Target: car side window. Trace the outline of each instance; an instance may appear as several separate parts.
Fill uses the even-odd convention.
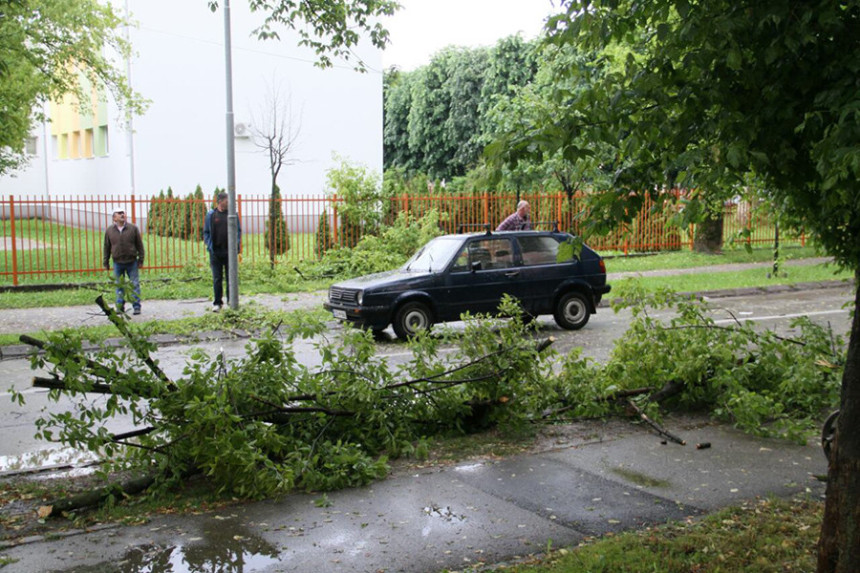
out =
[[[514,266],[512,243],[510,239],[489,238],[470,241],[458,254],[452,267],[452,272],[458,272],[472,269],[479,270],[504,269]]]
[[[527,266],[549,264],[555,264],[559,262],[568,262],[571,258],[566,258],[562,261],[558,260],[560,242],[549,236],[523,236],[517,238],[523,258],[523,264]]]
[[[463,272],[469,270],[469,252],[468,247],[464,246],[458,254],[455,259],[454,263],[451,268],[451,272]]]

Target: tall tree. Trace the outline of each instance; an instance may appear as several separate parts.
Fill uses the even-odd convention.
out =
[[[270,176],[270,190],[269,215],[265,235],[266,248],[269,252],[271,268],[274,268],[276,256],[289,250],[289,237],[287,225],[282,210],[280,189],[277,182],[283,168],[297,163],[298,159],[293,156],[297,142],[301,132],[301,113],[296,117],[293,112],[291,93],[283,94],[281,88],[273,84],[269,88],[259,112],[251,114],[252,121],[250,129],[253,143],[267,158]]]
[[[466,48],[448,47],[435,54],[429,64],[408,73],[390,69],[386,74],[384,96],[385,123],[384,136],[385,168],[402,168],[412,174],[420,172],[437,179],[450,179],[463,175],[478,163],[490,129],[489,112],[499,97],[505,97],[532,80],[536,67],[532,44],[513,36],[501,40],[491,48]]]
[[[552,42],[602,50],[624,44],[635,48],[586,92],[569,102],[582,125],[591,125],[590,135],[600,141],[615,143],[622,172],[615,178],[621,189],[636,182],[675,181],[681,185],[731,193],[750,172],[764,183],[766,197],[782,216],[807,230],[839,263],[855,270],[855,285],[860,284],[860,126],[860,0],[811,0],[802,4],[791,0],[710,0],[704,3],[687,0],[566,0],[566,12],[547,23]],[[830,459],[825,513],[819,546],[818,570],[822,573],[860,571],[860,311],[860,291],[856,291],[853,323],[844,372],[835,447]],[[631,204],[625,193],[616,195],[617,215]]]
[[[129,50],[119,31],[123,21],[110,4],[96,0],[0,0],[0,175],[22,164],[25,144],[35,122],[42,119],[41,106],[45,101],[61,99],[64,95],[73,94],[81,102],[90,102],[90,94],[84,92],[87,86],[105,86],[120,105],[139,112],[143,107],[143,101],[131,91],[121,72],[113,67],[110,59],[116,55],[127,56]]]

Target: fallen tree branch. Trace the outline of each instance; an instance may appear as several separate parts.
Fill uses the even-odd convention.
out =
[[[653,391],[653,388],[647,387],[619,391],[597,399],[600,401],[613,401],[640,395]],[[543,411],[541,415],[541,419],[544,419],[558,415],[573,409],[581,404],[569,404],[554,410],[547,409]]]
[[[108,318],[130,343],[132,348],[137,356],[144,362],[157,377],[168,385],[168,389],[172,391],[176,390],[176,386],[151,357],[146,349],[141,345],[140,340],[135,337],[129,330],[124,320],[112,309],[106,303],[101,295],[96,298],[96,303]]]
[[[635,403],[632,399],[628,398],[626,401],[629,406],[638,414],[640,418],[653,428],[659,434],[680,445],[686,445],[686,441],[669,432],[648,417]]]
[[[98,377],[107,379],[111,376],[112,370],[106,366],[90,359],[79,355],[72,355],[53,345],[25,334],[21,334],[18,339],[25,344],[46,351],[50,345],[52,350],[58,352],[65,358],[75,361],[77,363],[85,366],[91,370],[92,374]]]
[[[670,380],[659,390],[655,392],[648,397],[648,402],[662,403],[663,401],[681,393],[684,389],[686,385],[683,381],[675,380]]]
[[[113,484],[56,501],[49,505],[39,508],[39,517],[58,517],[69,512],[101,504],[111,495],[131,496],[144,491],[152,485],[156,479],[152,476],[148,475],[128,480],[120,484]]]

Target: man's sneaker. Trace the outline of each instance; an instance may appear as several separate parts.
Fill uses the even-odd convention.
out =
[[[140,315],[141,313],[141,308],[134,308],[133,313],[133,315]]]
[[[217,313],[221,311],[222,307],[222,305],[218,304],[213,304],[212,308],[212,312],[215,313]]]

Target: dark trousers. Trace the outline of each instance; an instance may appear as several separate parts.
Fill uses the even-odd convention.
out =
[[[212,251],[210,254],[210,263],[213,279],[214,305],[223,306],[223,294],[226,286],[229,298],[228,252]]]

